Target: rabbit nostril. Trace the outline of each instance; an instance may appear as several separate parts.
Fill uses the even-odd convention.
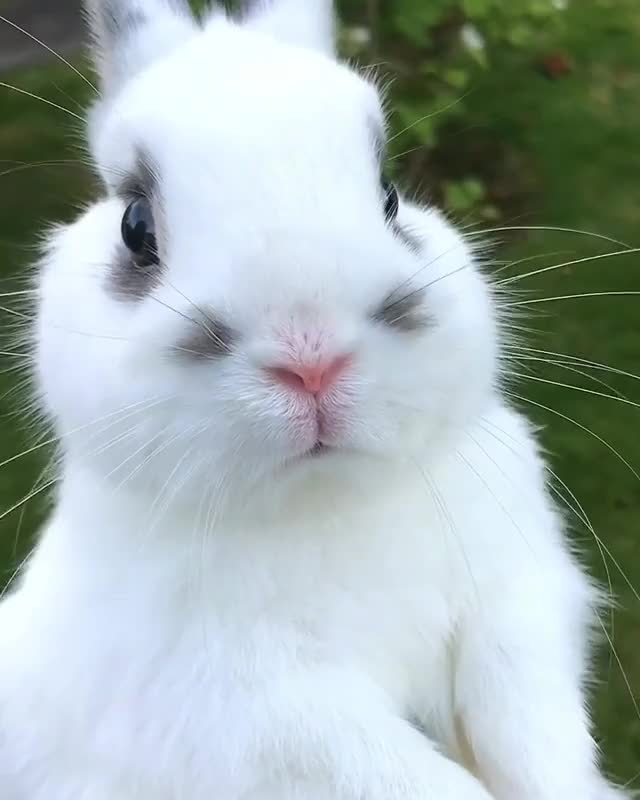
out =
[[[305,390],[305,384],[303,378],[293,370],[281,367],[276,367],[272,368],[268,368],[267,371],[277,382],[288,386],[295,389],[301,390]]]
[[[332,387],[351,361],[351,356],[343,355],[332,360],[314,364],[291,363],[285,366],[271,367],[267,369],[268,374],[279,383],[297,391],[315,395]]]

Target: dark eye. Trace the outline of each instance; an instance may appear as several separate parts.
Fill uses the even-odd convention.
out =
[[[385,200],[385,217],[387,222],[393,221],[397,216],[399,208],[399,200],[397,191],[394,185],[383,176],[381,183]]]
[[[149,266],[158,263],[158,259],[154,221],[150,203],[145,197],[139,197],[129,204],[124,214],[121,228],[123,241],[133,255],[135,263],[140,266]]]

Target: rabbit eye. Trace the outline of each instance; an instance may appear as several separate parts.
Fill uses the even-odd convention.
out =
[[[139,266],[145,267],[158,263],[158,257],[155,232],[155,226],[150,203],[145,197],[139,197],[130,203],[124,214],[121,228],[123,241],[133,256],[135,263]]]
[[[394,185],[383,176],[381,183],[385,201],[385,217],[387,222],[391,222],[396,219],[399,209],[399,199],[397,191]]]

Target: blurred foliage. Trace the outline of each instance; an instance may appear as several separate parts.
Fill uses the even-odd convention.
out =
[[[569,0],[424,0],[368,0],[363,14],[363,0],[342,0],[344,18],[348,21],[342,33],[342,47],[349,56],[364,64],[372,64],[382,76],[393,76],[389,89],[394,116],[393,125],[396,135],[393,142],[392,162],[401,161],[410,180],[427,175],[436,198],[454,212],[476,212],[488,220],[500,216],[500,209],[491,196],[490,176],[482,171],[456,177],[434,175],[431,162],[437,157],[442,139],[454,124],[463,129],[469,115],[469,96],[485,74],[512,60],[529,60],[532,70],[537,68],[553,79],[571,68],[568,59],[556,50],[566,29]],[[493,159],[502,156],[494,152]]]

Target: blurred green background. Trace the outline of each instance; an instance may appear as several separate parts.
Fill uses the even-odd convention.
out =
[[[523,300],[548,299],[520,307],[527,314],[517,322],[530,329],[528,350],[520,352],[513,386],[523,408],[545,426],[543,437],[555,470],[577,499],[603,544],[601,553],[590,530],[574,516],[570,517],[573,537],[596,577],[606,582],[608,573],[620,605],[609,633],[616,650],[602,646],[599,681],[594,690],[597,730],[610,774],[623,783],[640,788],[640,614],[640,484],[640,411],[632,404],[640,401],[640,324],[640,264],[635,253],[612,255],[626,246],[593,237],[596,232],[634,247],[640,244],[640,2],[636,0],[342,0],[342,52],[359,65],[373,67],[388,90],[392,140],[388,169],[402,185],[424,199],[444,205],[470,237],[487,242],[488,268],[498,279],[526,276],[512,284]],[[29,394],[24,382],[26,360],[14,336],[26,308],[7,293],[23,288],[36,258],[38,237],[49,222],[71,219],[79,206],[97,191],[85,167],[78,119],[15,90],[0,85],[0,299],[3,339],[0,367],[0,463],[32,446],[35,437],[23,417]],[[42,494],[25,503],[51,453],[46,447],[0,466],[0,585],[7,582],[27,551],[45,508]],[[35,49],[20,51],[27,40],[15,31],[10,46],[7,24],[0,21],[0,80],[79,114],[91,91],[71,70]],[[44,1],[5,2],[0,11],[38,34]],[[583,259],[590,259],[528,277],[531,271]],[[73,63],[84,71],[90,69],[80,54],[72,54]],[[577,504],[561,483],[557,486],[575,509]],[[570,234],[546,229],[550,226],[584,231]],[[65,53],[73,49],[65,26]],[[7,59],[11,45],[20,58]],[[47,43],[57,47],[55,29]],[[74,1],[62,5],[75,14]]]

